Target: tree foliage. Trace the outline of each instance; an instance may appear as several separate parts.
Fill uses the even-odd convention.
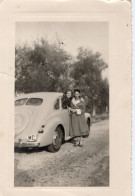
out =
[[[16,71],[15,75],[16,79],[15,84],[15,88],[17,92],[22,92],[26,93],[30,92],[51,91],[62,91],[69,86],[70,80],[68,77],[69,67],[71,57],[67,54],[68,53],[56,44],[51,44],[46,40],[42,39],[39,41],[37,41],[33,43],[33,47],[29,47],[26,45],[22,46],[24,47],[18,46],[16,46],[16,56],[15,63]],[[65,80],[66,78],[66,82],[64,82]]]
[[[16,93],[22,93],[54,91],[63,92],[70,88],[79,88],[82,92],[87,102],[87,109],[93,113],[93,116],[96,111],[100,113],[104,112],[106,108],[109,104],[109,87],[108,80],[102,78],[102,71],[108,67],[108,66],[101,57],[101,55],[99,52],[93,53],[93,51],[89,49],[85,49],[81,47],[78,50],[78,54],[74,62],[73,59],[64,49],[61,44],[56,42],[51,44],[45,39],[41,38],[39,41],[35,41],[31,47],[26,44],[22,46],[17,45],[15,49],[15,89]]]
[[[105,109],[106,106],[108,106],[109,92],[109,86],[107,80],[108,79],[104,80],[102,78],[102,71],[108,67],[108,66],[103,60],[100,53],[94,53],[89,49],[83,49],[82,47],[78,49],[77,61],[74,64],[74,68],[71,73],[71,75],[75,80],[75,85],[79,88],[80,88],[84,95],[87,95],[87,100],[88,104],[87,105],[92,112],[93,110],[93,116],[95,111],[99,106],[101,109],[101,110]]]

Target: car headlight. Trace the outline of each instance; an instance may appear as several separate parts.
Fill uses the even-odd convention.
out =
[[[30,141],[36,141],[37,140],[37,136],[32,134],[31,134],[27,136],[27,140]]]

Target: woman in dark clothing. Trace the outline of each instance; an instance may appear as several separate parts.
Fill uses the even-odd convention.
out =
[[[72,97],[72,91],[70,90],[68,90],[65,94],[62,99],[62,108],[64,109],[68,109],[68,106],[69,108],[71,103]]]
[[[83,145],[82,141],[82,137],[87,135],[88,133],[88,128],[85,118],[84,114],[85,110],[85,102],[83,98],[82,98],[80,94],[80,90],[79,89],[75,89],[74,92],[74,97],[72,99],[71,103],[71,107],[69,109],[71,118],[70,119],[70,136],[75,137],[76,139],[75,146],[79,146],[82,147]]]

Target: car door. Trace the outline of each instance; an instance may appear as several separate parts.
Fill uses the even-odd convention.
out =
[[[63,120],[65,124],[65,133],[66,139],[72,138],[69,136],[69,130],[70,116],[68,110],[69,109],[63,109],[62,106],[62,98],[60,98],[60,106]]]
[[[62,106],[62,97],[60,97],[56,100],[55,109],[59,112],[57,114],[61,120],[62,122],[63,127],[64,125],[65,135],[65,139],[69,139],[70,138],[69,135],[69,119],[70,117],[67,109],[63,109]]]

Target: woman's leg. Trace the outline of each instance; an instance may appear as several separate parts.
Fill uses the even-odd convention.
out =
[[[83,144],[82,137],[80,137],[79,146],[82,147],[83,147]]]
[[[78,136],[78,140],[80,143],[81,138],[82,137]]]
[[[78,146],[79,144],[79,137],[75,137],[74,140],[74,146]]]

